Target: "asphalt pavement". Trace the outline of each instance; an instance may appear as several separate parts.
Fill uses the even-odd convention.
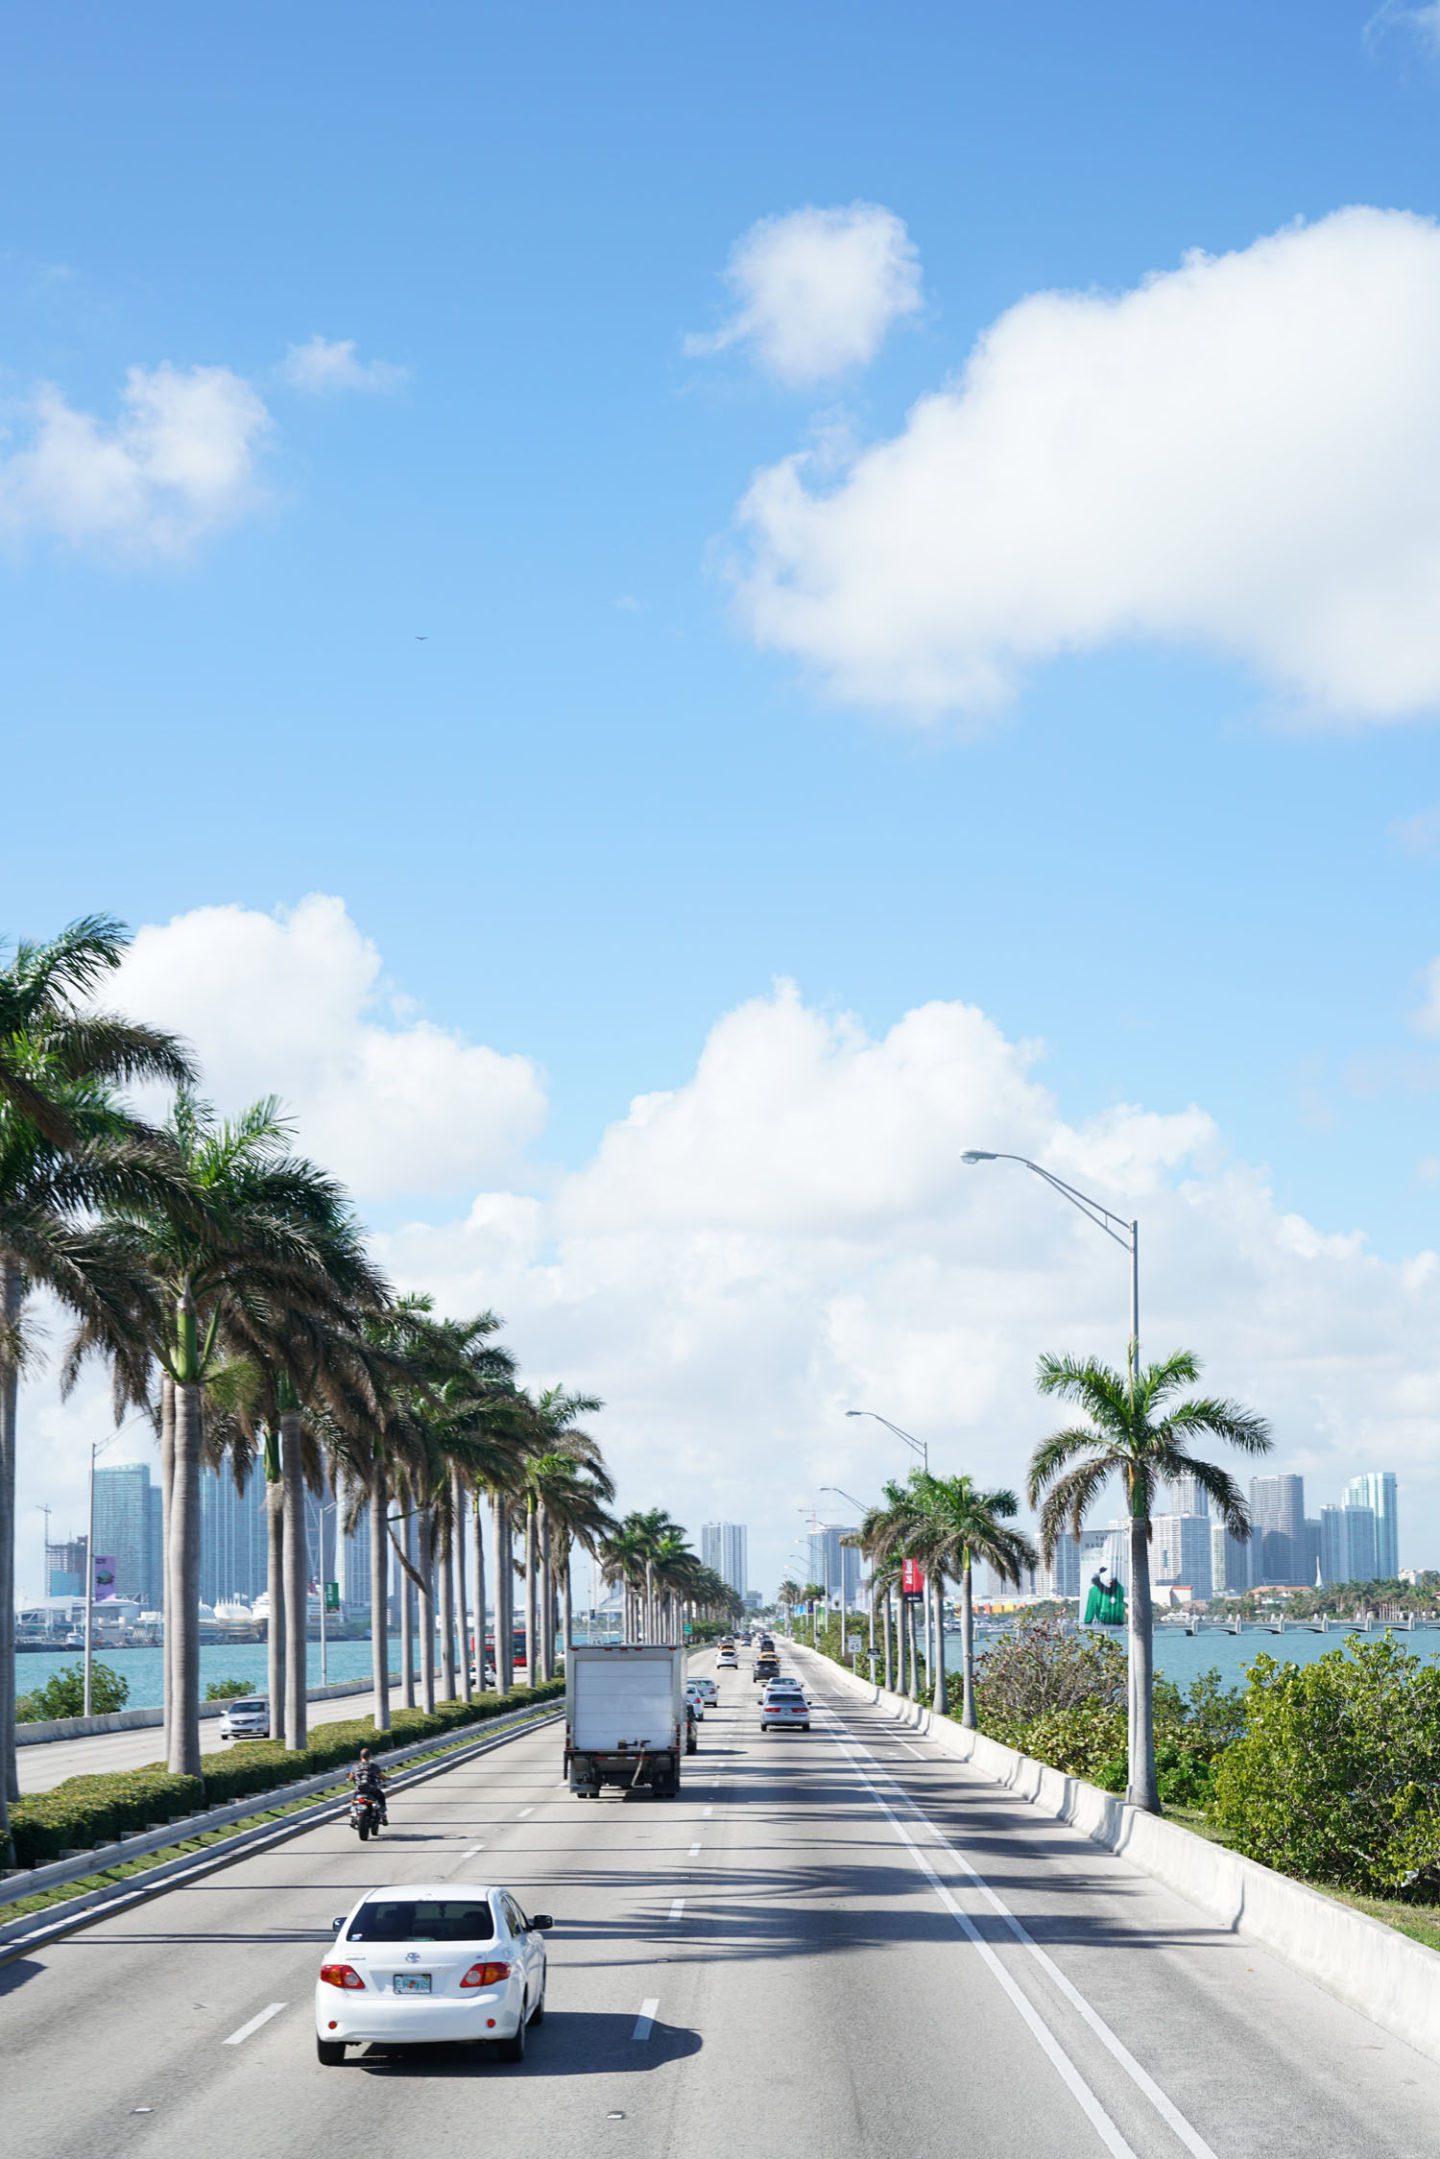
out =
[[[8,2159],[184,2159],[201,2150],[261,2159],[353,2149],[428,2154],[484,2146],[512,2158],[803,2159],[1175,2159],[1432,2159],[1440,2143],[1440,2069],[1144,1876],[829,1686],[822,1661],[795,1657],[819,1704],[813,1731],[760,1734],[750,1670],[724,1673],[679,1799],[572,1799],[561,1781],[559,1729],[540,1730],[393,1798],[388,1836],[366,1847],[338,1820],[0,1968],[0,2139]],[[461,2049],[355,2054],[338,2070],[317,2064],[311,1996],[332,1920],[367,1887],[437,1878],[510,1886],[529,1908],[554,1911],[547,2018],[518,2068]]]

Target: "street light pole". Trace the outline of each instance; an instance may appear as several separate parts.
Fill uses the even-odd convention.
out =
[[[869,1652],[873,1678],[873,1667],[875,1648],[874,1634],[875,1628],[874,1601],[873,1595],[867,1601],[868,1606]],[[843,1488],[832,1486],[825,1486],[820,1489],[845,1498],[862,1512],[862,1516],[870,1510],[866,1505]],[[843,1635],[844,1573],[844,1546],[841,1555],[842,1585],[842,1639]]]
[[[920,1457],[924,1474],[929,1475],[928,1443],[918,1438],[879,1413],[867,1410],[854,1409],[845,1411],[846,1417],[868,1417],[879,1422],[901,1439]],[[931,1598],[927,1592],[925,1603],[925,1636],[927,1668],[933,1673],[935,1647],[932,1635],[934,1619],[931,1608]],[[902,1596],[899,1617],[901,1629],[906,1626],[906,1612]]]
[[[82,1715],[88,1719],[92,1714],[93,1629],[94,1583],[95,1566],[94,1551],[95,1484],[96,1444],[92,1441],[90,1446],[86,1551],[86,1597]]]
[[[1024,1166],[1061,1194],[1128,1254],[1130,1261],[1130,1332],[1127,1360],[1132,1398],[1138,1384],[1139,1368],[1139,1219],[1125,1220],[1033,1160],[1016,1154],[969,1149],[960,1158],[967,1166],[990,1161],[1012,1161]]]

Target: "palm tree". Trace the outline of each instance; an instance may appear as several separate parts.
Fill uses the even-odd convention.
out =
[[[594,1555],[617,1526],[607,1507],[614,1496],[613,1483],[601,1464],[577,1462],[571,1455],[556,1452],[537,1458],[528,1472],[550,1533],[553,1585],[558,1588],[561,1606],[561,1640],[567,1659],[572,1640],[573,1612],[570,1557],[577,1543]]]
[[[132,1080],[188,1081],[191,1061],[175,1037],[90,1009],[94,992],[122,958],[128,934],[109,918],[91,917],[74,923],[48,945],[20,944],[0,971],[0,1856],[8,1847],[8,1800],[17,1795],[14,1710],[14,1524],[19,1380],[26,1356],[25,1307],[32,1289],[46,1287],[122,1359],[129,1359],[136,1388],[143,1384],[133,1356],[133,1309],[144,1288],[127,1252],[93,1216],[113,1201],[159,1198],[179,1188],[162,1141],[117,1105],[109,1089]]]
[[[1202,1367],[1192,1352],[1180,1351],[1136,1374],[1121,1375],[1097,1361],[1043,1356],[1038,1367],[1038,1389],[1077,1406],[1090,1421],[1062,1428],[1036,1447],[1029,1470],[1029,1504],[1040,1507],[1040,1542],[1047,1561],[1052,1560],[1062,1533],[1080,1533],[1086,1515],[1112,1474],[1122,1482],[1129,1524],[1129,1582],[1128,1797],[1135,1806],[1158,1813],[1153,1720],[1153,1650],[1149,1565],[1152,1508],[1157,1485],[1189,1476],[1210,1496],[1230,1533],[1243,1540],[1250,1536],[1250,1515],[1237,1485],[1228,1472],[1189,1453],[1195,1439],[1215,1438],[1253,1456],[1265,1453],[1273,1443],[1264,1418],[1228,1400],[1201,1396],[1175,1402],[1176,1391],[1197,1381]]]
[[[632,1513],[604,1541],[602,1548],[602,1577],[608,1586],[620,1583],[624,1585],[624,1638],[628,1643],[641,1638],[638,1617],[640,1599],[644,1589],[651,1540],[639,1525],[639,1518]]]
[[[578,1421],[604,1408],[599,1398],[576,1393],[557,1385],[543,1390],[530,1405],[536,1454],[525,1476],[526,1673],[530,1684],[553,1677],[554,1620],[551,1575],[550,1524],[535,1473],[535,1463],[554,1455],[604,1472],[600,1446]]]
[[[921,1470],[912,1474],[911,1484],[920,1521],[917,1551],[932,1576],[936,1594],[936,1650],[933,1705],[937,1715],[947,1711],[943,1624],[944,1584],[947,1575],[960,1581],[962,1602],[963,1726],[974,1730],[973,1564],[977,1559],[989,1565],[1002,1581],[1017,1584],[1036,1563],[1036,1553],[1028,1537],[1010,1525],[1019,1512],[1019,1500],[1011,1490],[983,1490],[966,1474],[942,1478]]]

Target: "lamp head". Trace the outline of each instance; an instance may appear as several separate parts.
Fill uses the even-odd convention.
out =
[[[993,1152],[978,1150],[966,1150],[961,1157],[961,1161],[966,1164],[971,1165],[981,1162],[990,1161],[998,1158]]]

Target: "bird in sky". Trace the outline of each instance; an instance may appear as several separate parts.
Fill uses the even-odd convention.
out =
[[[415,637],[415,641],[428,641],[428,633],[416,633]]]

